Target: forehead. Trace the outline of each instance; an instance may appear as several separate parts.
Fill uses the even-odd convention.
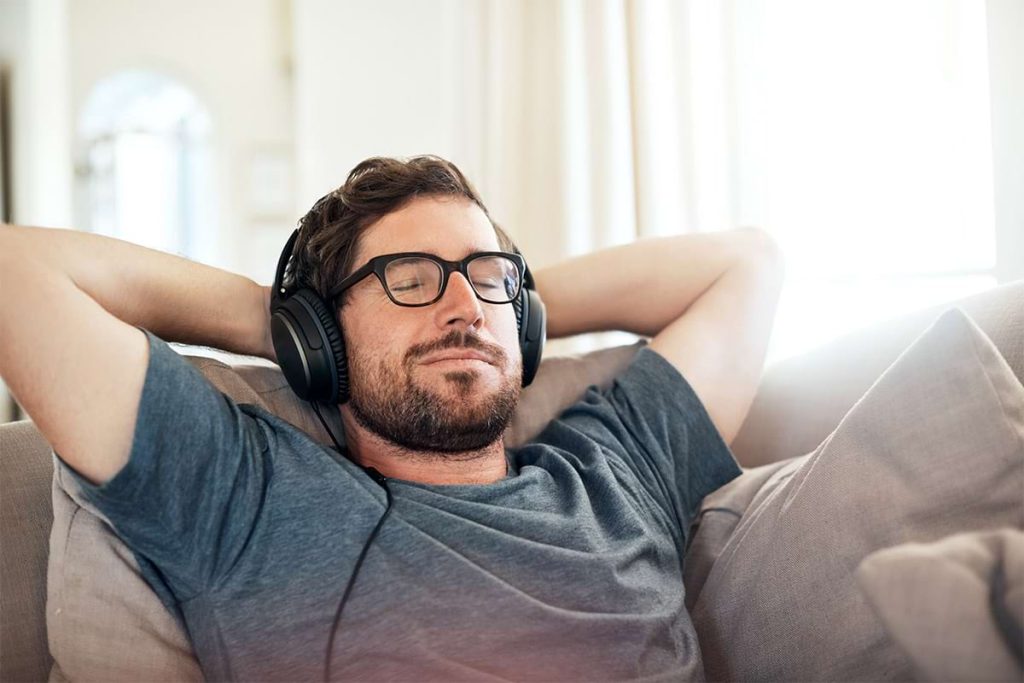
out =
[[[380,254],[417,251],[432,253],[448,260],[458,260],[473,252],[500,250],[495,231],[484,212],[473,201],[460,197],[421,197],[413,200],[399,210],[391,213],[370,226],[362,236],[354,263],[358,265]]]

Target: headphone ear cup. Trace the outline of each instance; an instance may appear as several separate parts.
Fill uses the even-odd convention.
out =
[[[532,383],[541,362],[546,334],[546,313],[543,303],[535,290],[522,287],[519,297],[512,302],[516,316],[522,360],[522,386],[525,387]]]
[[[327,305],[312,289],[301,289],[295,294],[305,300],[317,316],[323,331],[323,337],[327,342],[326,346],[330,351],[331,362],[329,366],[337,388],[328,398],[322,399],[330,403],[345,403],[349,397],[348,374],[346,351],[340,327],[334,314]]]
[[[349,397],[347,364],[343,338],[334,316],[322,299],[312,290],[300,289],[275,309],[271,319],[271,332],[279,366],[295,393],[302,399],[330,403],[344,403]]]

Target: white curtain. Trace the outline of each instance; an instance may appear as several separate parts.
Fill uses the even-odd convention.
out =
[[[658,0],[527,0],[523,2],[486,1],[480,8],[477,52],[465,57],[480,66],[477,75],[483,103],[479,181],[494,213],[505,218],[534,263],[541,264],[645,236],[725,229],[736,224],[738,217],[733,181],[735,153],[729,128],[732,109],[726,23],[729,3]]]
[[[509,228],[535,268],[569,257],[648,236],[719,230],[737,225],[738,209],[733,183],[735,152],[730,127],[733,95],[729,84],[729,4],[716,1],[646,0],[489,0],[476,7],[465,35],[476,35],[463,58],[469,75],[467,91],[472,99],[474,82],[479,89],[481,127],[474,139],[479,145],[477,181],[492,213]],[[579,351],[630,339],[623,335],[596,335],[551,345],[556,352]]]

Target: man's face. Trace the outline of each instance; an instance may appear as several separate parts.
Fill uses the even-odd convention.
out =
[[[373,274],[349,289],[339,314],[348,355],[351,398],[346,407],[362,427],[404,448],[414,451],[456,453],[478,450],[500,438],[516,407],[521,386],[521,357],[513,305],[481,302],[461,273],[452,273],[441,299],[426,307],[402,307],[391,302],[379,280]],[[479,206],[461,198],[417,198],[400,210],[385,216],[364,233],[353,265],[358,268],[375,256],[399,252],[427,252],[455,262],[474,252],[500,250],[495,231]],[[440,356],[465,355],[470,350],[484,355],[488,360],[458,359],[436,360]]]

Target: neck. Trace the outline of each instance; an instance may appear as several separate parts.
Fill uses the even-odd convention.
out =
[[[479,450],[455,453],[443,452],[415,451],[401,447],[367,430],[357,423],[348,410],[342,409],[341,416],[345,431],[345,444],[352,459],[363,467],[372,467],[388,478],[438,485],[465,484],[487,484],[503,479],[507,474],[507,465],[503,437]]]

